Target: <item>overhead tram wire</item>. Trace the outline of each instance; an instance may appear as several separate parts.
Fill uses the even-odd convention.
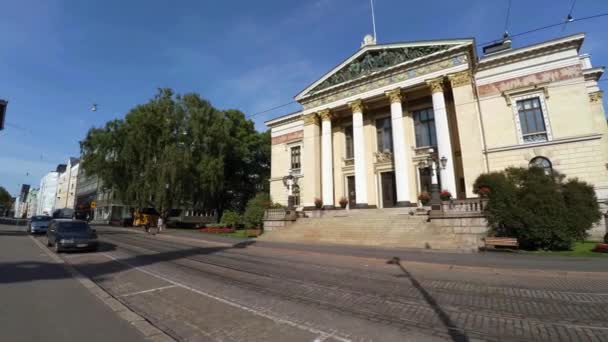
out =
[[[518,37],[555,27],[562,25],[565,22],[560,22],[536,28],[526,31],[510,35],[508,36],[511,38]],[[292,104],[297,103],[296,101],[292,101],[252,114],[246,116],[246,118],[250,118],[282,108]],[[589,16],[583,17],[577,19],[573,19],[568,22],[577,22],[589,20],[601,17],[605,17],[608,16],[608,12]],[[488,42],[479,43],[474,45],[476,48],[501,41],[499,40],[486,41]],[[572,7],[574,9],[574,4],[577,0],[574,0]],[[605,81],[607,80],[597,80],[599,81]]]

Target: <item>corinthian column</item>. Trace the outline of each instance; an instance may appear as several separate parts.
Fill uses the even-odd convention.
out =
[[[322,198],[325,208],[334,208],[334,197],[333,178],[332,133],[332,127],[331,123],[332,115],[329,110],[323,110],[318,113],[322,121],[321,134],[322,138],[321,140],[322,170]]]
[[[428,81],[427,83],[431,90],[432,94],[433,108],[435,120],[435,125],[437,137],[438,151],[438,158],[442,159],[444,157],[448,160],[444,168],[440,165],[440,179],[442,189],[448,190],[455,198],[457,195],[451,142],[448,121],[444,96],[443,79],[442,77]]]
[[[363,126],[363,112],[362,114],[363,106],[361,100],[355,100],[357,101],[350,102],[349,105],[352,111],[353,126],[354,158],[355,178],[356,206],[359,208],[368,206],[368,200],[366,174],[365,149]]]
[[[406,145],[403,119],[402,98],[400,89],[396,89],[385,93],[391,103],[391,118],[392,122],[393,148],[395,171],[396,190],[397,200],[396,206],[410,206],[409,171],[408,160],[410,160],[408,151],[410,147]]]

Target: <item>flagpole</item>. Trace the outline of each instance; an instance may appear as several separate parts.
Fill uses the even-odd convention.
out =
[[[375,22],[374,7],[373,0],[370,0],[372,15],[373,32],[374,38],[374,43],[378,42],[377,41],[376,28]]]

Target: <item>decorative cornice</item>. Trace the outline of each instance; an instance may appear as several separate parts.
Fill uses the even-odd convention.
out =
[[[302,118],[304,125],[317,125],[318,123],[318,118],[316,114],[314,113],[310,113],[312,114],[309,114],[302,116]]]
[[[589,98],[591,103],[597,103],[602,101],[603,97],[603,91],[598,91],[590,93],[589,94]]]
[[[440,77],[433,79],[425,81],[430,88],[432,93],[441,92],[445,91],[444,90],[443,81],[443,77]]]
[[[584,141],[593,140],[602,138],[602,134],[592,134],[588,135],[578,136],[551,140],[543,142],[522,144],[506,146],[491,148],[489,148],[484,152],[489,153],[493,153],[513,150],[524,149],[529,149],[538,147],[569,143]]]
[[[324,109],[326,110],[322,110],[317,113],[319,117],[320,117],[322,121],[329,121],[333,119],[333,116],[330,110],[328,109]]]
[[[356,100],[354,101],[348,103],[348,104],[351,109],[353,113],[358,112],[363,112],[363,104],[361,100]]]
[[[401,103],[403,99],[403,97],[401,94],[401,89],[399,88],[385,92],[385,94],[389,99],[391,104],[394,103]]]
[[[468,70],[460,72],[454,74],[448,75],[448,78],[451,83],[452,88],[454,88],[471,84],[471,76]]]

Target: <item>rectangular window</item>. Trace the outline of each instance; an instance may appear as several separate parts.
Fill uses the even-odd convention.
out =
[[[377,140],[377,152],[392,152],[393,148],[392,149],[393,144],[392,139],[392,132],[391,117],[386,117],[388,118],[384,118],[376,120]]]
[[[416,147],[433,147],[437,145],[436,136],[434,117],[434,113],[432,108],[422,109],[423,110],[414,111],[413,116],[415,128],[416,142]]]
[[[299,170],[301,167],[301,147],[299,146],[293,146],[295,147],[291,147],[290,152],[291,150],[291,169],[294,170]]]
[[[345,140],[345,159],[350,159],[354,158],[353,136],[353,128],[352,126],[348,126],[344,128]]]
[[[547,141],[547,133],[540,101],[538,97],[517,101],[517,107],[521,129],[524,142],[530,142]]]

